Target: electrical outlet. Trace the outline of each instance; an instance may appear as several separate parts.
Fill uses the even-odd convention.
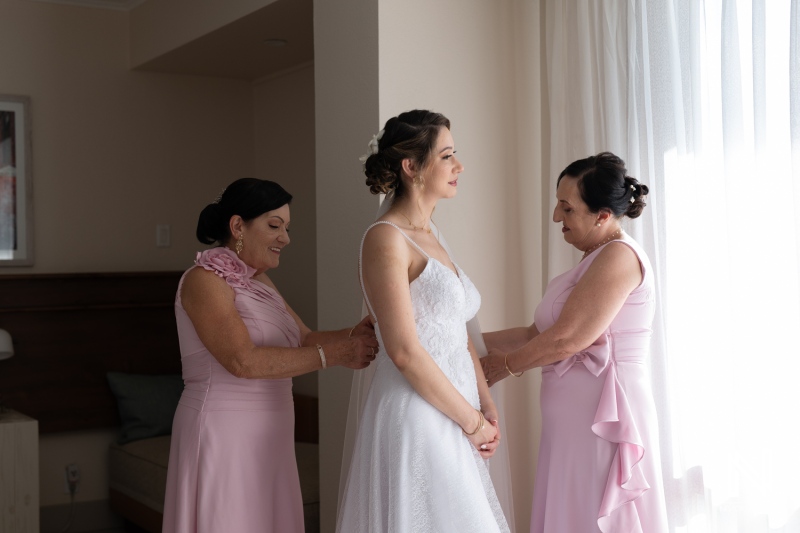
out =
[[[81,477],[78,465],[74,463],[71,463],[65,466],[65,488],[64,493],[69,494],[73,494],[77,492],[78,487]]]

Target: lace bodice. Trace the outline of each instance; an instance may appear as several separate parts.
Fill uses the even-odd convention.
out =
[[[438,260],[431,257],[396,225],[381,221],[372,225],[367,231],[378,224],[388,224],[398,229],[413,247],[427,259],[427,263],[420,275],[410,283],[410,290],[417,333],[421,344],[463,396],[475,407],[479,406],[474,368],[468,346],[466,323],[476,315],[481,305],[480,294],[465,273],[454,263],[458,275]],[[384,346],[381,336],[381,324],[376,322],[375,329],[380,345]],[[374,318],[374,313],[364,290],[368,307]],[[388,357],[383,349],[378,357]]]

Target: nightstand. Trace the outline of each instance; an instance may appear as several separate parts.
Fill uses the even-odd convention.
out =
[[[0,532],[39,533],[39,460],[38,421],[13,410],[5,408],[0,414]]]

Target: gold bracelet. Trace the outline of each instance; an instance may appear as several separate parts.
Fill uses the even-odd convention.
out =
[[[316,347],[318,351],[321,361],[322,369],[325,369],[327,366],[326,357],[322,347],[320,344],[316,344]]]
[[[351,338],[353,333],[353,332],[358,325],[354,326],[353,325],[353,329],[352,327],[349,333],[348,338]]]
[[[462,433],[463,431],[466,436],[472,436],[476,434],[484,428],[485,420],[483,413],[480,410],[476,409],[476,410],[479,414],[480,419],[477,427],[472,433],[468,433],[462,429]]]
[[[508,357],[509,353],[506,353],[505,358],[505,367],[509,374],[514,377],[518,377],[522,376],[523,372],[524,371],[521,371],[517,374],[513,373],[510,369],[508,365]]]

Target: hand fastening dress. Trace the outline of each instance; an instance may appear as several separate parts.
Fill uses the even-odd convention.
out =
[[[531,533],[664,533],[668,531],[660,462],[657,417],[647,368],[655,305],[654,284],[652,270],[647,256],[637,243],[625,235],[621,240],[637,254],[643,274],[643,281],[630,295],[606,331],[587,349],[556,364],[542,367],[541,405],[543,424],[534,492]],[[553,279],[535,313],[535,322],[539,331],[545,331],[555,323],[574,288],[606,244],[596,250],[571,270]]]
[[[304,529],[302,500],[294,450],[294,416],[291,379],[244,379],[233,376],[217,361],[201,342],[181,302],[182,277],[175,304],[185,388],[174,418],[168,473],[163,526],[164,533],[302,533]],[[235,306],[242,318],[255,346],[298,347],[300,342],[300,330],[277,291],[252,278],[255,271],[240,260],[233,251],[220,246],[197,255],[196,265],[216,274],[225,280],[235,293]]]
[[[378,323],[374,327],[382,348],[373,364],[377,366],[361,419],[337,528],[339,533],[493,533],[509,531],[484,461],[463,433],[461,427],[421,397],[398,370],[386,352],[381,337],[381,328],[391,326]],[[394,226],[427,261],[424,271],[409,285],[417,334],[422,345],[457,389],[474,408],[480,407],[474,367],[468,345],[466,322],[476,314],[480,306],[480,295],[463,271],[456,266],[458,274],[427,254],[398,227],[388,223]]]

